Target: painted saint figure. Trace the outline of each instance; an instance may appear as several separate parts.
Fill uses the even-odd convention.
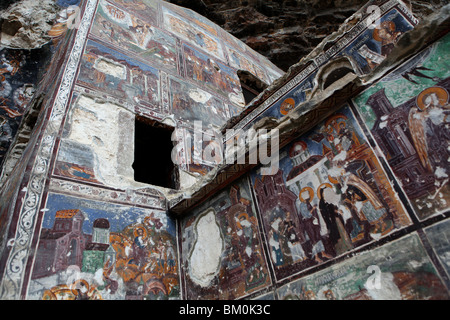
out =
[[[158,265],[160,268],[160,270],[163,274],[165,271],[165,259],[166,249],[163,242],[162,238],[160,238],[158,242],[157,248],[158,254],[158,258],[157,263],[158,261]]]
[[[326,253],[324,245],[322,241],[321,230],[321,223],[323,223],[323,219],[319,214],[317,205],[312,206],[311,201],[313,196],[313,192],[312,188],[306,187],[304,191],[300,193],[299,197],[301,201],[300,207],[300,211],[302,220],[302,224],[312,246],[311,252],[311,256],[318,262],[322,262],[319,256],[320,254],[324,258],[331,259],[332,257]]]
[[[174,249],[172,245],[168,239],[166,242],[167,254],[167,258],[168,272],[175,272],[175,261],[176,257]]]
[[[276,217],[275,221],[272,222],[270,231],[269,232],[269,245],[271,246],[272,252],[272,259],[276,267],[282,266],[284,263],[284,258],[281,246],[279,228],[281,223],[281,219]]]
[[[132,262],[140,267],[142,267],[146,264],[147,252],[147,242],[144,230],[143,228],[137,228],[135,231],[135,236],[134,241],[132,246],[133,250],[133,257]]]
[[[384,21],[379,25],[375,28],[372,34],[373,39],[381,44],[381,47],[378,52],[371,49],[365,44],[360,48],[358,49],[358,53],[365,58],[370,68],[373,69],[381,63],[390,53],[393,49],[399,38],[402,32],[396,30],[397,28],[394,21]]]
[[[385,57],[392,51],[399,37],[403,33],[396,31],[396,24],[392,21],[384,21],[377,27],[375,29],[373,33],[373,38],[377,41],[381,42],[381,54]]]
[[[450,155],[449,149],[450,133],[448,129],[450,111],[449,98],[449,94],[444,88],[438,87],[432,87],[425,90],[417,97],[416,106],[411,108],[408,119],[409,127],[414,143],[415,148],[423,167],[430,172],[435,172],[439,167],[442,172],[448,165],[447,159]],[[448,175],[448,173],[443,172],[442,176]]]
[[[288,242],[288,245],[291,251],[291,256],[294,262],[306,260],[306,256],[301,245],[305,240],[300,238],[295,229],[295,225],[290,212],[287,212],[285,220],[282,224],[283,224],[282,230],[286,237]]]

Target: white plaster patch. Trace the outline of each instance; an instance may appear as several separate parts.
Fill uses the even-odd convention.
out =
[[[272,223],[271,227],[277,232],[278,232],[280,223],[281,223],[281,219],[279,218],[278,218]]]
[[[433,123],[435,125],[439,125],[444,122],[446,115],[444,111],[444,109],[438,108],[432,108],[429,112],[429,117]]]
[[[215,215],[213,210],[210,210],[199,219],[196,225],[196,230],[197,240],[190,255],[189,272],[191,279],[197,284],[203,287],[208,287],[218,272],[220,268],[221,257],[223,248],[223,241],[219,227],[216,222]]]
[[[438,178],[447,178],[448,176],[445,169],[441,167],[437,167],[435,171],[435,176]]]
[[[201,103],[205,103],[211,98],[211,94],[199,89],[193,89],[189,91],[189,95],[191,99],[192,99],[196,102]]]
[[[183,188],[188,188],[194,185],[199,179],[199,178],[192,175],[182,170],[179,170],[179,172],[180,186]]]
[[[133,144],[134,134],[133,117],[132,113],[117,105],[110,103],[101,103],[92,98],[85,96],[81,96],[72,111],[70,133],[67,139],[82,144],[92,147],[94,158],[94,167],[95,177],[106,185],[119,188],[138,187],[143,185],[134,181],[132,166],[134,159],[134,153]],[[123,125],[127,128],[122,129]],[[124,145],[127,145],[126,151]]]
[[[326,188],[323,192],[324,200],[328,203],[339,205],[340,201],[340,196],[334,192],[331,188]]]
[[[243,94],[239,92],[240,93],[235,92],[234,93],[230,93],[228,96],[230,101],[233,103],[238,105],[242,107],[245,107],[245,103],[244,99]]]
[[[121,79],[126,80],[126,70],[125,66],[122,65],[111,61],[109,61],[103,58],[99,58],[96,62],[94,66],[95,69],[101,72],[112,76]]]

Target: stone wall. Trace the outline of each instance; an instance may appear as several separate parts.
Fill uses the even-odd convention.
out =
[[[397,31],[409,24],[410,28],[392,51],[397,60],[385,56],[382,61],[365,69],[351,63],[352,74],[367,74],[356,78],[346,74],[326,88],[324,84],[332,72],[342,68],[342,55],[350,58],[354,52],[363,55],[378,35],[376,29],[359,33],[353,38],[349,29],[333,38],[340,38],[327,51],[317,50],[292,67],[290,73],[240,117],[230,122],[228,128],[247,130],[255,128],[279,129],[282,147],[279,152],[280,161],[273,175],[264,175],[259,166],[227,165],[217,170],[207,186],[191,191],[191,197],[170,206],[181,218],[181,262],[186,280],[185,297],[192,299],[218,298],[289,299],[369,300],[374,299],[448,299],[448,217],[448,143],[446,117],[449,100],[447,67],[449,35],[444,21],[448,21],[448,8],[441,13],[441,30],[431,16],[426,23],[414,26],[415,22],[403,7],[385,7],[381,24]],[[197,261],[196,244],[200,236],[195,225],[210,212],[214,212],[217,218],[209,224],[218,226],[223,244],[210,248],[217,269],[210,273],[206,284],[193,275]],[[323,67],[317,66],[319,61],[326,61]],[[357,78],[365,80],[365,85],[361,85]]]
[[[162,1],[88,0],[80,3],[82,15],[78,27],[55,29],[54,55],[33,96],[18,132],[27,133],[26,140],[14,140],[2,172],[0,195],[0,298],[5,299],[302,299],[448,299],[448,200],[448,76],[448,7],[421,23],[400,0],[380,1],[381,18],[374,28],[365,22],[370,12],[364,7],[285,74],[272,63],[210,21],[192,11]],[[180,179],[179,190],[135,181],[134,169],[137,120],[152,126],[172,129]],[[264,175],[261,164],[216,162],[190,151],[211,150],[212,142],[197,139],[234,128],[236,134],[214,142],[239,141],[239,130],[279,128],[280,138],[279,160],[271,175]],[[238,73],[243,69],[269,86],[249,104],[244,103]],[[147,160],[162,156],[160,148],[149,148]],[[204,142],[198,149],[191,147]]]

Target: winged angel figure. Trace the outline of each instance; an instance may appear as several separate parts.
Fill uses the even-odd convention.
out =
[[[440,167],[443,171],[448,165],[450,141],[450,131],[448,130],[450,109],[449,98],[449,94],[443,87],[431,87],[419,94],[416,101],[416,105],[410,109],[408,120],[409,127],[416,151],[423,167],[431,172],[436,172]],[[441,176],[447,177],[444,171]],[[438,174],[437,178],[441,178]]]

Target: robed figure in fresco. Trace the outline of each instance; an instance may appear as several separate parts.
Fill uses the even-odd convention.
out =
[[[322,262],[321,257],[324,258],[331,259],[332,257],[326,253],[321,233],[322,229],[321,225],[325,224],[322,217],[319,213],[319,207],[315,204],[310,203],[314,196],[314,190],[310,187],[306,187],[300,192],[299,197],[301,202],[300,205],[300,210],[302,222],[303,227],[308,237],[311,244],[311,258],[312,256],[316,262]]]
[[[133,252],[133,263],[134,263],[140,267],[144,266],[146,263],[146,258],[148,251],[146,247],[147,246],[147,242],[144,230],[143,228],[137,228],[135,231],[135,236],[134,241],[132,246]]]
[[[336,219],[338,210],[337,206],[332,203],[326,201],[324,193],[327,188],[321,188],[319,191],[320,198],[319,205],[320,212],[324,220],[328,230],[328,240],[329,248],[334,256],[336,256],[336,246],[340,239],[340,235]]]
[[[437,178],[444,177],[449,174],[444,172],[439,173],[438,167],[443,172],[448,165],[448,159],[450,155],[449,149],[450,133],[448,129],[450,111],[449,98],[449,94],[444,88],[438,87],[432,87],[425,90],[417,97],[416,106],[411,108],[408,119],[409,127],[416,151],[423,167],[427,170],[432,173],[437,170]]]

